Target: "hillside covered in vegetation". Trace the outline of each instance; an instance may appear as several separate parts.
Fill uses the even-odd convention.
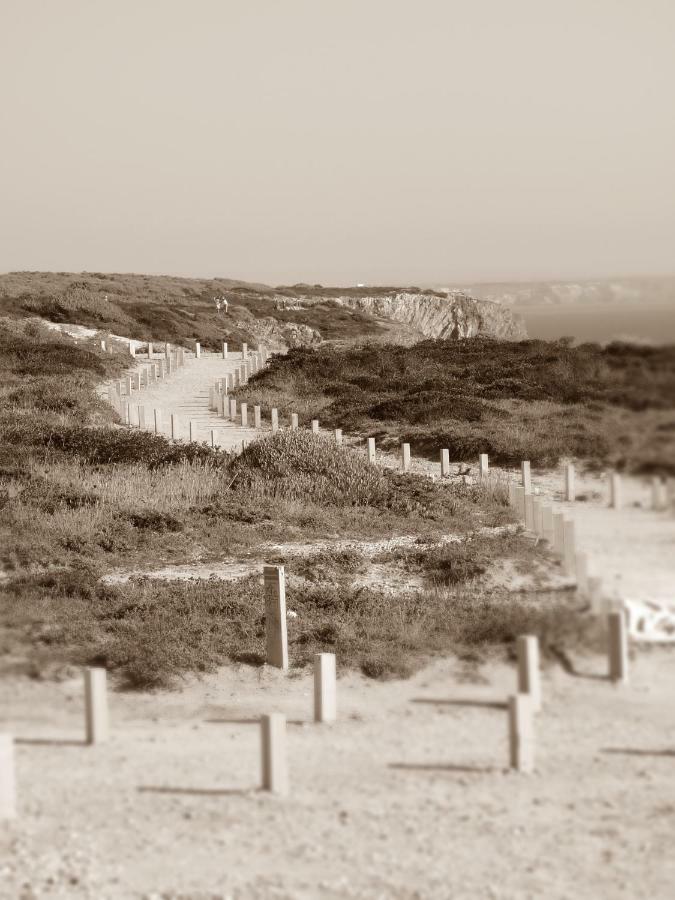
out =
[[[416,453],[436,456],[440,447],[450,448],[451,459],[475,461],[479,452],[487,452],[495,463],[516,464],[527,458],[534,464],[549,465],[566,456],[637,472],[675,474],[675,346],[649,347],[623,344],[571,346],[567,341],[550,342],[538,341],[508,342],[476,338],[460,342],[426,341],[409,347],[374,345],[351,348],[300,349],[274,359],[270,367],[239,391],[241,398],[267,407],[275,406],[286,415],[297,411],[305,422],[317,417],[325,427],[342,427],[356,434],[376,437],[380,446],[392,448],[407,440]]]

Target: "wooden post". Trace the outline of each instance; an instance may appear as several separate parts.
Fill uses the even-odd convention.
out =
[[[569,502],[573,502],[576,500],[575,481],[575,469],[573,464],[570,463],[566,465],[565,472],[565,493],[564,491],[565,500]]]
[[[169,342],[165,342],[165,350],[164,348],[165,358],[168,360],[170,357],[171,349],[171,345]]]
[[[240,407],[240,421],[242,427],[248,427],[248,411],[246,402],[241,402]]]
[[[171,415],[171,438],[177,441],[179,433],[179,420],[177,414],[173,413]]]
[[[162,432],[162,415],[161,410],[155,408],[153,412],[154,418],[154,429],[156,435]]]
[[[138,425],[139,429],[145,429],[146,425],[145,424],[145,407],[141,405],[137,407],[137,411]]]
[[[153,344],[150,340],[148,343],[148,359],[152,359],[154,351]]]
[[[196,442],[196,425],[193,420],[189,420],[189,442]]]
[[[262,715],[261,721],[262,777],[262,789],[280,795],[287,795],[289,790],[286,750],[286,720],[283,714],[276,713],[269,715]]]
[[[602,579],[597,576],[588,576],[588,595],[590,603],[590,608],[592,613],[597,615],[603,612],[604,604],[604,600],[602,583]]]
[[[403,443],[401,446],[401,464],[403,472],[408,472],[410,468],[410,443]]]
[[[314,656],[314,716],[315,722],[326,723],[335,721],[337,716],[336,705],[336,656],[331,653],[319,653]]]
[[[583,596],[587,596],[589,590],[588,557],[586,553],[578,552],[575,555],[575,570],[577,586],[577,591]]]
[[[564,517],[562,512],[554,511],[552,515],[553,519],[553,544],[552,548],[554,552],[562,557],[564,550]]]
[[[524,496],[524,510],[525,514],[524,519],[525,528],[529,531],[534,531],[534,525],[533,495],[523,487],[522,490],[525,491]]]
[[[518,672],[518,693],[528,695],[532,702],[533,711],[538,712],[542,707],[539,650],[538,637],[531,635],[521,635],[516,640]]]
[[[227,360],[228,356],[228,346],[227,342],[223,342],[222,345],[222,358]]]
[[[108,737],[108,712],[106,686],[106,670],[102,668],[89,667],[84,670],[85,688],[85,721],[86,743],[90,745],[106,741]]]
[[[368,462],[374,464],[376,461],[376,453],[375,438],[371,437],[367,439],[367,448]]]
[[[217,407],[217,412],[219,417],[224,418],[225,416],[225,410],[226,398],[224,394],[218,393],[216,397]]]
[[[575,540],[575,522],[571,519],[563,519],[563,569],[565,574],[569,576],[574,575],[576,569],[575,558],[576,551]]]
[[[0,735],[0,820],[7,820],[16,817],[16,790],[14,756],[14,740],[12,735],[4,733]]]
[[[652,478],[651,485],[652,508],[657,511],[662,511],[666,509],[668,505],[667,486],[665,482],[660,478],[656,476]]]
[[[271,408],[271,427],[272,433],[276,433],[279,429],[278,416],[278,410],[275,408]]]
[[[311,430],[313,434],[319,434],[319,420],[314,418],[311,422]]]
[[[125,379],[125,392],[128,397],[131,396],[132,390],[132,380],[131,376],[126,376]]]
[[[126,400],[122,405],[122,416],[124,424],[129,425],[131,424],[131,420],[130,403]]]
[[[201,356],[201,346],[199,342],[195,342],[195,356],[198,360]]]
[[[264,566],[265,610],[266,652],[266,664],[286,670],[288,666],[285,584],[285,571],[284,566]]]
[[[337,446],[342,445],[343,441],[342,429],[341,428],[337,428],[336,430],[335,428],[335,439]]]
[[[554,535],[553,530],[553,510],[551,504],[543,503],[542,506],[542,527],[544,539],[548,542],[549,546],[553,546]]]
[[[258,405],[254,405],[254,428],[259,429],[261,428],[261,407]]]
[[[608,619],[608,649],[609,679],[615,682],[628,683],[628,643],[625,612],[609,612]]]
[[[210,436],[211,448],[215,450],[215,430],[211,428],[210,432]]]
[[[534,768],[534,758],[535,744],[532,701],[528,695],[518,694],[508,698],[509,743],[510,747],[510,767],[524,773],[531,773]]]
[[[293,430],[297,430],[299,426],[298,414],[292,412],[291,417],[291,429]]]
[[[244,361],[247,357],[248,353],[248,347],[247,343],[242,343],[242,358]]]
[[[479,479],[487,476],[489,469],[489,463],[488,454],[484,453],[479,454]]]
[[[533,532],[539,537],[543,537],[543,513],[542,502],[540,498],[536,496],[533,496],[532,501],[533,523]]]
[[[525,503],[525,494],[523,486],[516,485],[514,490],[516,505],[516,512],[519,519],[524,522],[526,514]]]
[[[446,477],[450,475],[449,449],[441,449],[440,454],[441,477]]]
[[[622,491],[621,476],[615,472],[610,474],[609,478],[610,498],[609,504],[611,508],[618,509],[622,509]]]
[[[236,398],[230,396],[229,403],[229,409],[230,418],[233,422],[236,420],[237,410],[237,403]]]
[[[521,482],[526,494],[531,493],[532,489],[531,480],[531,469],[529,460],[521,461]]]

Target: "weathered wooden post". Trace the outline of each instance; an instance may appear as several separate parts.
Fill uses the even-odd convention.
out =
[[[171,437],[173,440],[177,440],[179,436],[179,420],[177,414],[173,413],[171,415]]]
[[[154,428],[155,434],[161,433],[163,428],[162,423],[162,415],[161,410],[157,409],[153,409],[154,421]]]
[[[297,430],[299,426],[299,422],[298,415],[297,413],[292,413],[291,416],[291,429],[293,430]]]
[[[211,428],[210,433],[210,439],[211,449],[215,449],[216,444],[215,439],[215,430]]]
[[[227,360],[228,356],[228,346],[227,342],[223,342],[222,345],[222,358]]]
[[[152,359],[154,351],[153,344],[150,340],[148,343],[148,359]]]
[[[311,422],[311,430],[313,434],[319,434],[319,420],[314,418]]]
[[[242,358],[244,361],[247,357],[248,353],[248,347],[247,343],[242,343]]]
[[[376,461],[376,453],[375,438],[369,437],[367,440],[367,450],[368,462],[374,464]]]
[[[562,512],[554,511],[552,515],[553,521],[553,544],[552,549],[557,555],[562,556],[564,552],[564,517]]]
[[[16,787],[14,757],[14,740],[12,735],[4,733],[0,735],[0,820],[7,820],[16,817]]]
[[[575,570],[577,586],[577,591],[583,596],[587,596],[589,588],[588,561],[588,557],[586,553],[578,552],[575,555]]]
[[[401,466],[403,472],[408,472],[410,469],[410,443],[403,443],[401,446]]]
[[[285,571],[284,566],[264,566],[265,612],[266,652],[266,664],[286,670],[288,666],[285,584]]]
[[[336,428],[335,431],[335,439],[337,446],[342,445],[343,441],[342,429],[340,428]]]
[[[566,501],[573,502],[576,500],[575,482],[575,469],[573,463],[567,463],[565,470],[565,487],[564,496]]]
[[[541,499],[535,495],[532,499],[533,527],[534,533],[539,537],[543,537],[543,511]]]
[[[248,427],[248,410],[246,402],[241,402],[240,407],[240,421],[242,427]]]
[[[261,428],[261,409],[260,405],[254,405],[253,412],[254,410],[254,428],[259,429]]]
[[[533,495],[523,487],[524,495],[524,520],[525,528],[529,531],[534,531],[534,525]]]
[[[532,489],[531,478],[531,468],[529,459],[521,462],[521,483],[526,494],[531,493]]]
[[[85,731],[87,744],[101,743],[108,739],[107,674],[105,668],[95,667],[89,667],[84,670],[85,698]]]
[[[622,490],[621,477],[618,473],[614,472],[609,475],[610,500],[609,504],[611,508],[618,509],[622,509]]]
[[[441,477],[445,477],[449,476],[450,472],[449,449],[441,449],[440,454]]]
[[[229,397],[229,409],[230,418],[233,422],[236,420],[237,410],[237,402],[235,397]]]
[[[197,429],[196,424],[193,420],[189,420],[189,442],[196,442]]]
[[[262,789],[280,795],[287,795],[289,791],[286,749],[286,720],[283,714],[276,713],[269,715],[262,715],[261,720],[262,776]]]
[[[198,360],[201,356],[201,346],[200,342],[195,342],[195,356]]]
[[[518,672],[518,693],[528,695],[532,702],[533,711],[538,712],[542,706],[539,649],[538,637],[532,635],[521,635],[516,640]]]
[[[620,612],[610,612],[607,617],[608,623],[608,649],[609,679],[615,682],[628,683],[628,643],[625,612]]]
[[[563,570],[566,575],[571,576],[575,574],[576,565],[575,562],[576,546],[575,523],[572,519],[564,518],[563,521]]]
[[[532,701],[529,696],[522,694],[508,697],[509,744],[510,748],[510,767],[524,773],[531,773],[534,769],[535,742]]]
[[[479,478],[483,478],[488,475],[489,467],[489,463],[488,454],[482,452],[479,456]]]
[[[314,656],[314,716],[315,722],[326,723],[335,721],[337,716],[336,693],[336,656],[331,653],[319,653]]]
[[[524,489],[522,486],[517,485],[514,487],[515,503],[516,512],[519,519],[524,522],[526,514],[525,499],[526,499]]]
[[[271,427],[272,433],[277,433],[279,429],[278,412],[277,408],[271,408]]]
[[[547,503],[542,503],[542,524],[543,536],[551,548],[553,545],[554,536],[553,517],[553,509],[551,504]]]

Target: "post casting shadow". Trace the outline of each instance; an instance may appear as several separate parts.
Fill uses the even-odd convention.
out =
[[[46,738],[16,738],[14,742],[18,745],[37,746],[78,746],[80,747],[89,746],[86,740]]]
[[[261,790],[260,788],[235,788],[225,789],[189,788],[165,786],[139,786],[136,790],[140,793],[146,793],[199,796],[243,796],[257,792]]]
[[[507,709],[507,702],[492,700],[470,699],[427,698],[413,698],[411,702],[418,704],[439,705],[485,708],[503,710]]]
[[[424,764],[402,763],[389,763],[388,768],[397,770],[410,771],[451,772],[462,773],[485,774],[493,773],[497,770],[493,767],[464,765],[442,764]]]
[[[655,750],[632,748],[602,748],[601,752],[606,754],[621,755],[626,755],[644,757],[670,757],[675,758],[675,749]]]

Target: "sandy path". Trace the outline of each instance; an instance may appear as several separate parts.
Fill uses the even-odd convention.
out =
[[[0,730],[16,734],[20,818],[0,826],[0,897],[5,898],[213,898],[314,900],[318,898],[490,900],[591,900],[645,896],[659,900],[672,897],[675,863],[672,853],[672,822],[675,811],[675,708],[672,702],[675,657],[660,649],[640,656],[629,687],[616,688],[599,679],[606,661],[587,659],[579,665],[587,677],[572,677],[555,668],[544,674],[545,707],[537,720],[537,771],[532,777],[508,773],[505,710],[484,704],[502,703],[515,686],[514,669],[495,663],[472,675],[460,661],[441,660],[406,682],[374,683],[354,674],[338,679],[340,721],[331,727],[311,724],[311,674],[285,675],[275,670],[228,667],[198,683],[190,679],[181,693],[111,695],[112,738],[107,745],[82,746],[82,692],[80,678],[60,684],[8,679],[0,683]],[[259,792],[259,715],[273,710],[287,714],[291,793],[285,800]]]
[[[159,409],[162,413],[162,433],[169,436],[171,413],[177,414],[179,423],[179,439],[189,440],[189,421],[193,422],[197,441],[211,443],[211,429],[215,430],[215,446],[228,450],[240,450],[243,442],[249,443],[259,433],[252,427],[242,428],[240,424],[218,416],[217,412],[209,409],[209,391],[216,380],[234,372],[242,363],[242,353],[229,353],[227,360],[216,354],[202,354],[199,359],[185,352],[185,365],[163,380],[137,391],[131,391],[132,421],[137,422],[136,406],[142,405],[145,409],[146,429],[153,430],[153,409]],[[136,365],[128,370],[131,374],[149,366],[147,360],[137,360]],[[249,423],[253,421],[253,408],[248,410]],[[161,355],[155,354],[154,359],[161,359]]]

